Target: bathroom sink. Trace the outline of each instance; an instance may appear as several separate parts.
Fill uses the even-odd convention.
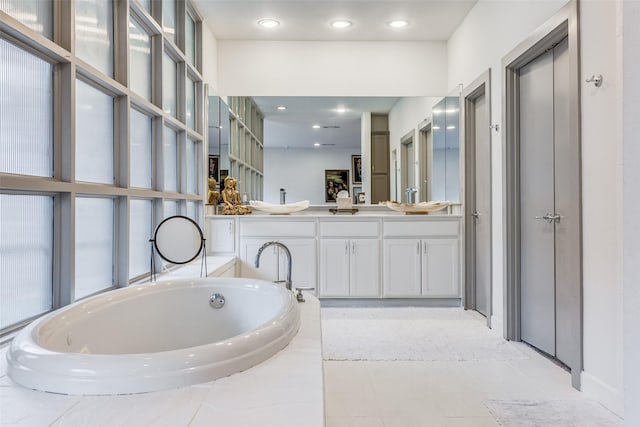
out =
[[[433,201],[429,202],[411,203],[402,203],[391,201],[384,202],[387,207],[391,209],[396,211],[403,212],[406,214],[427,214],[441,210],[449,206],[448,202]]]
[[[257,201],[251,200],[249,203],[252,208],[271,214],[288,214],[296,212],[301,211],[309,207],[309,201],[307,200],[286,204],[274,204],[261,201]]]

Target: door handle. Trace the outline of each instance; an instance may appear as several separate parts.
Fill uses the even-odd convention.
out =
[[[538,219],[543,219],[547,221],[549,223],[559,223],[561,219],[561,216],[556,214],[547,213],[547,214],[540,216],[536,216],[533,218]]]
[[[418,256],[420,253],[420,243],[418,240],[417,245],[417,252],[416,252]]]
[[[356,246],[354,242],[351,243],[352,247],[352,254],[356,254],[355,253]]]
[[[475,211],[471,214],[472,217],[477,220],[481,215],[479,212]]]
[[[345,255],[348,255],[349,251],[348,253],[349,247],[349,242],[345,242]]]

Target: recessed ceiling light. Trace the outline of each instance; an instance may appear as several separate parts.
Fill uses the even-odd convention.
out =
[[[348,110],[347,109],[343,107],[339,107],[338,109],[337,107],[335,111],[339,113],[344,113]]]
[[[316,124],[315,124],[311,127],[314,129],[320,129],[321,127],[320,125]]]
[[[317,142],[313,144],[315,147],[319,147],[321,144]]]
[[[286,110],[287,108],[286,106],[282,105],[278,106],[277,105],[277,110]]]
[[[279,26],[280,24],[280,22],[276,20],[272,19],[261,19],[263,20],[259,20],[258,23],[259,25],[265,28],[274,28]]]
[[[347,20],[336,20],[331,23],[332,28],[341,29],[349,27],[352,25],[352,22]]]
[[[401,28],[405,27],[410,23],[406,20],[393,20],[389,22],[388,21],[388,25],[393,28]]]

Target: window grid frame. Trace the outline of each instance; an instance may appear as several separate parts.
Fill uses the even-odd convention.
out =
[[[150,272],[138,277],[129,279],[129,200],[146,199],[152,202],[152,225],[154,230],[163,217],[163,199],[177,200],[179,213],[186,214],[187,200],[195,203],[197,217],[201,226],[204,217],[203,206],[205,184],[201,182],[205,144],[203,95],[204,85],[201,72],[202,44],[202,17],[190,1],[177,0],[175,44],[162,30],[162,2],[151,1],[151,13],[147,12],[136,0],[112,0],[114,35],[113,39],[114,69],[111,77],[75,56],[75,31],[74,2],[53,2],[53,38],[49,39],[0,10],[0,38],[53,65],[53,177],[43,177],[0,173],[0,194],[46,194],[54,197],[54,237],[52,294],[54,310],[75,301],[75,201],[77,196],[114,198],[114,247],[117,252],[114,256],[114,287],[123,287],[150,276]],[[75,182],[76,79],[80,79],[114,98],[114,168],[115,182],[111,184]],[[132,107],[152,119],[152,189],[130,187],[130,159],[130,119],[129,112]],[[151,81],[152,92],[150,102],[130,90],[129,18],[133,16],[151,37],[152,74]],[[162,130],[166,125],[178,133],[178,192],[164,192],[162,178]],[[164,52],[168,53],[177,64],[177,117],[173,117],[162,110],[162,69],[157,66]],[[195,142],[197,173],[196,194],[186,193],[187,187],[185,169],[187,137]],[[196,22],[196,64],[189,63],[184,52],[186,26],[184,22],[187,12]],[[196,129],[189,129],[186,122],[186,79],[188,74],[196,84]],[[26,319],[0,331],[1,336],[33,319]]]

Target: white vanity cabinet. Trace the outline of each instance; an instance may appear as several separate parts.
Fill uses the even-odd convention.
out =
[[[236,252],[236,236],[235,232],[236,228],[235,222],[236,222],[235,218],[231,217],[216,216],[216,217],[206,217],[207,227],[207,234],[206,238],[207,252],[209,254],[230,254]]]
[[[380,221],[320,221],[320,274],[319,297],[346,297],[375,298],[380,297],[380,243],[379,239]]]
[[[266,242],[277,241],[283,244],[289,249],[292,259],[292,273],[291,278],[293,287],[317,287],[316,278],[317,252],[315,234],[316,225],[315,221],[271,221],[259,219],[261,220],[241,220],[240,225],[240,246],[239,255],[241,262],[241,276],[257,278],[273,281],[286,279],[287,271],[287,262],[285,253],[282,249],[274,245],[267,247],[262,253],[260,259],[260,268],[255,268],[255,262],[258,251]]]
[[[459,221],[412,222],[385,222],[383,246],[384,271],[383,282],[383,297],[402,298],[427,297],[438,298],[460,298],[459,278],[460,274],[460,265],[459,254],[460,250],[459,229]]]

